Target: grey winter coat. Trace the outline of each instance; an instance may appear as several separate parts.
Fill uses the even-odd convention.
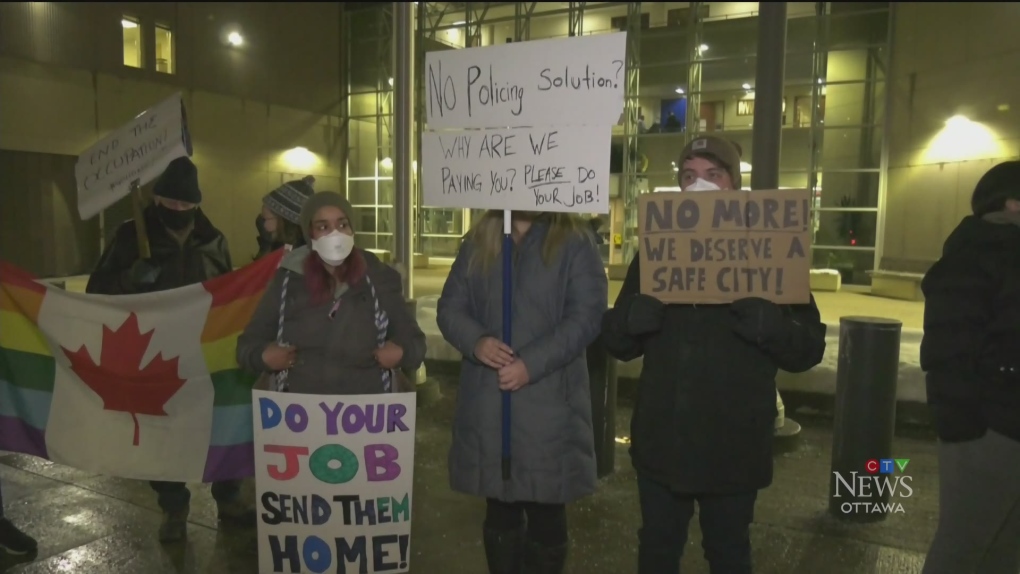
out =
[[[328,317],[334,302],[312,305],[304,283],[303,264],[311,252],[307,245],[286,254],[280,269],[266,290],[249,324],[238,340],[236,355],[240,367],[259,374],[267,369],[262,359],[263,350],[277,339],[281,291],[284,277],[289,273],[284,319],[283,341],[297,348],[297,364],[289,370],[287,378],[290,392],[313,394],[371,394],[383,392],[382,371],[375,360],[373,352],[378,347],[372,294],[365,279],[352,286],[340,285],[337,290],[340,303],[333,318]],[[382,308],[389,317],[388,338],[404,350],[399,368],[414,370],[422,364],[426,350],[425,336],[406,306],[401,291],[401,281],[397,271],[381,262],[373,253],[360,250],[367,263],[367,274],[375,288]]]
[[[511,481],[503,481],[501,470],[501,398],[496,371],[480,363],[474,356],[475,344],[484,336],[502,337],[502,265],[497,262],[485,273],[468,270],[472,249],[469,239],[462,245],[438,303],[438,325],[445,339],[463,354],[449,465],[451,487],[454,491],[511,502],[567,503],[595,491],[596,482],[591,406],[585,350],[599,335],[601,318],[607,307],[607,278],[594,242],[587,233],[566,240],[548,267],[543,263],[541,249],[549,227],[539,220],[517,245],[514,256],[512,303],[512,348],[528,369],[530,383],[512,394]]]

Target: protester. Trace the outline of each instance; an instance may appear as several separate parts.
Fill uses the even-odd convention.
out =
[[[4,515],[2,493],[0,493],[0,549],[1,549],[12,555],[23,555],[33,553],[37,551],[37,541],[19,529],[8,519]]]
[[[264,196],[262,210],[256,225],[259,232],[259,242],[260,250],[256,259],[286,246],[296,248],[305,244],[304,236],[299,220],[302,207],[309,197],[314,194],[314,177],[308,176],[300,180],[289,181]]]
[[[653,297],[640,293],[640,263],[635,255],[613,308],[603,318],[603,338],[611,354],[624,362],[645,356],[632,420],[630,457],[637,472],[642,524],[639,534],[638,574],[677,573],[688,535],[689,522],[698,504],[704,554],[712,572],[752,573],[750,527],[758,491],[772,484],[774,420],[777,414],[775,377],[778,369],[803,373],[823,360],[826,330],[813,300],[805,305],[778,305],[756,296],[721,305],[664,304]],[[740,189],[740,150],[728,140],[701,135],[686,146],[680,156],[679,185],[684,192]]]
[[[926,372],[928,401],[939,439],[939,522],[922,574],[1015,574],[1020,571],[1020,423],[1020,161],[1008,161],[991,168],[978,182],[971,198],[973,215],[965,217],[945,242],[942,255],[925,276],[921,286],[925,297],[924,333],[920,350],[921,368]]]
[[[114,295],[159,292],[205,281],[231,271],[232,267],[226,239],[212,224],[199,207],[202,199],[196,166],[187,158],[183,157],[172,161],[154,186],[152,204],[145,209],[143,214],[151,258],[141,259],[135,222],[128,221],[121,224],[89,279],[86,289],[87,293]],[[158,493],[158,503],[164,514],[158,537],[163,542],[175,542],[185,538],[190,507],[190,492],[184,483],[152,481],[150,486]],[[254,526],[256,517],[253,509],[240,500],[240,481],[225,481],[212,484],[212,494],[217,503],[219,520]]]
[[[563,571],[567,555],[568,537],[565,504],[594,492],[596,481],[591,408],[585,348],[598,336],[600,318],[607,305],[607,277],[587,223],[574,215],[513,212],[514,253],[511,346],[500,341],[503,320],[502,211],[490,211],[476,224],[462,244],[438,302],[437,321],[444,338],[463,354],[449,466],[452,489],[488,499],[482,537],[491,574],[517,574],[523,566],[527,572],[557,574]],[[503,480],[501,462],[501,391],[512,391],[511,480]]]
[[[306,202],[300,214],[300,227],[308,244],[285,255],[278,273],[266,291],[249,324],[237,342],[237,362],[254,373],[275,372],[275,389],[310,394],[369,394],[393,391],[401,383],[402,371],[418,369],[424,361],[426,346],[425,336],[403,300],[400,275],[371,253],[356,247],[351,219],[355,212],[347,200],[332,191],[313,194]]]

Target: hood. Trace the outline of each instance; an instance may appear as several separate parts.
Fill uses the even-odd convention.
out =
[[[964,218],[946,240],[943,249],[943,255],[960,251],[980,251],[999,246],[1004,242],[1020,241],[1020,226],[1004,221],[990,221],[975,215],[971,215]]]
[[[310,245],[302,245],[285,254],[281,262],[280,267],[289,271],[302,275],[304,274],[304,264],[311,251]]]

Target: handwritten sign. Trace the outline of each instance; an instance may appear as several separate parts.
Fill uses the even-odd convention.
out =
[[[180,94],[176,95],[141,113],[130,122],[107,136],[80,155],[75,167],[78,195],[78,205],[80,216],[83,220],[89,219],[125,196],[130,192],[132,182],[137,180],[141,186],[157,178],[173,159],[192,154],[183,101]]]
[[[774,191],[731,191],[645,194],[639,197],[639,213],[641,292],[669,303],[726,303],[746,297],[759,297],[783,304],[808,303],[810,298],[810,248],[811,242],[810,195],[807,190],[778,190]]]
[[[609,212],[609,162],[611,131],[604,127],[566,127],[428,132],[422,133],[424,201],[427,205],[439,207],[466,207],[480,209],[605,213]]]
[[[544,125],[615,125],[619,120],[624,104],[626,33],[613,33],[562,39],[532,41],[471,49],[435,51],[426,54],[425,70],[427,123],[429,129],[518,127]]]
[[[416,394],[408,393],[369,395],[311,395],[253,391],[255,426],[255,449],[260,573],[325,572],[346,573],[409,572]]]

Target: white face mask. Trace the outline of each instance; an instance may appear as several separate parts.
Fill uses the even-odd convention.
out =
[[[711,191],[722,190],[717,184],[708,181],[698,177],[695,182],[684,188],[683,191],[697,192],[700,191]]]
[[[312,240],[312,248],[326,264],[333,266],[340,266],[353,250],[355,243],[353,236],[334,230],[328,235]]]

